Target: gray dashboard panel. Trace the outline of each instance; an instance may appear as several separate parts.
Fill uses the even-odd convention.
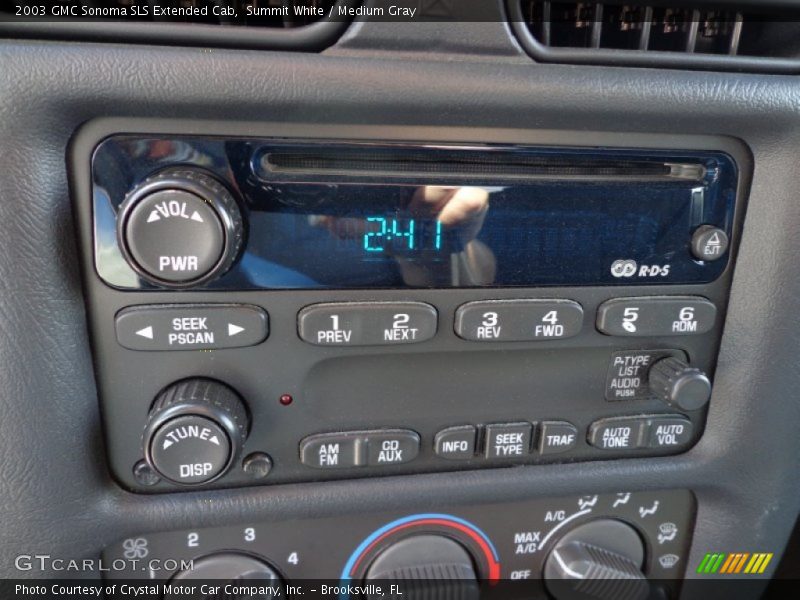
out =
[[[437,45],[443,52],[401,57],[370,55],[377,39],[316,55],[7,41],[0,45],[0,353],[2,392],[0,427],[0,492],[5,510],[0,565],[2,576],[35,576],[39,573],[14,571],[14,556],[26,552],[68,557],[96,557],[103,546],[129,534],[186,527],[230,524],[254,518],[266,521],[370,511],[430,508],[452,503],[452,488],[458,486],[463,504],[552,495],[689,487],[698,500],[697,529],[689,564],[697,565],[705,552],[721,549],[781,551],[800,506],[800,484],[795,476],[800,460],[800,408],[794,394],[800,383],[795,361],[800,325],[796,316],[800,214],[797,201],[800,85],[791,77],[538,65],[514,56],[510,38],[476,58],[446,54],[466,32],[454,23]],[[393,138],[400,126],[407,137],[533,141],[531,130],[572,131],[559,135],[564,143],[587,143],[593,132],[612,132],[622,146],[654,138],[668,145],[674,133],[732,136],[744,141],[753,155],[754,175],[706,431],[697,447],[677,457],[481,471],[146,497],[125,493],[111,480],[105,463],[65,164],[68,143],[78,126],[97,117],[142,117],[167,132],[175,119],[195,119],[196,131],[247,134],[255,123],[277,123],[273,131],[320,135],[328,127],[345,126],[353,139],[364,129]],[[369,31],[364,23],[350,35]],[[392,35],[405,35],[400,25]]]

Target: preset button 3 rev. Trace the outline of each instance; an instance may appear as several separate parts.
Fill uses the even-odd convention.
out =
[[[497,300],[470,302],[459,307],[455,316],[455,332],[461,338],[473,341],[489,342],[496,341],[540,341],[568,338],[576,335],[581,331],[583,320],[583,309],[578,303],[568,300],[519,299],[521,300]]]

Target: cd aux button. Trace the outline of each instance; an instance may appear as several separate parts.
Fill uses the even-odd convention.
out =
[[[408,430],[380,430],[366,432],[366,437],[368,449],[367,456],[367,463],[371,466],[387,466],[408,463],[417,457],[420,445],[420,437],[416,432]]]
[[[650,336],[693,335],[708,332],[714,325],[716,318],[716,306],[704,297],[688,296],[654,296],[610,299],[598,308],[596,327],[599,331],[607,335],[643,337]]]
[[[455,331],[458,336],[466,340],[485,342],[500,341],[542,341],[567,338],[577,335],[581,330],[583,322],[583,308],[577,303],[570,300],[554,299],[522,299],[518,300],[494,300],[470,302],[459,307],[456,312],[455,321]]]
[[[312,305],[301,310],[298,316],[298,333],[301,339],[311,344],[325,346],[350,346],[406,344],[422,342],[431,339],[437,331],[437,311],[432,305],[419,302],[353,302],[351,303],[328,303]]]

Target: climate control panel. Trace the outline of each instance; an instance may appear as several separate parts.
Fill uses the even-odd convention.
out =
[[[307,520],[240,524],[236,526],[152,534],[122,540],[104,552],[104,563],[132,566],[108,572],[111,578],[141,579],[163,586],[212,585],[233,598],[233,586],[254,586],[236,590],[239,598],[261,586],[260,597],[272,597],[265,589],[280,589],[284,597],[358,597],[423,598],[435,590],[439,596],[464,600],[481,597],[501,598],[614,599],[676,598],[686,569],[695,509],[693,495],[687,491],[608,493],[459,507],[443,512],[387,513]]]
[[[136,136],[106,136],[93,153],[91,193],[76,199],[87,250],[87,292],[109,460],[114,476],[127,489],[144,492],[253,485],[668,455],[688,451],[702,436],[725,314],[743,207],[735,157],[720,151],[535,147],[417,146],[190,136]]]

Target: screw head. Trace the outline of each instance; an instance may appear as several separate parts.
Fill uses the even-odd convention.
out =
[[[254,479],[261,479],[267,476],[270,472],[272,468],[272,460],[268,454],[260,452],[254,452],[245,457],[242,462],[242,468],[244,472]]]
[[[133,469],[133,474],[138,484],[145,486],[152,486],[156,484],[160,481],[160,478],[156,471],[144,460],[141,460],[136,463]]]

